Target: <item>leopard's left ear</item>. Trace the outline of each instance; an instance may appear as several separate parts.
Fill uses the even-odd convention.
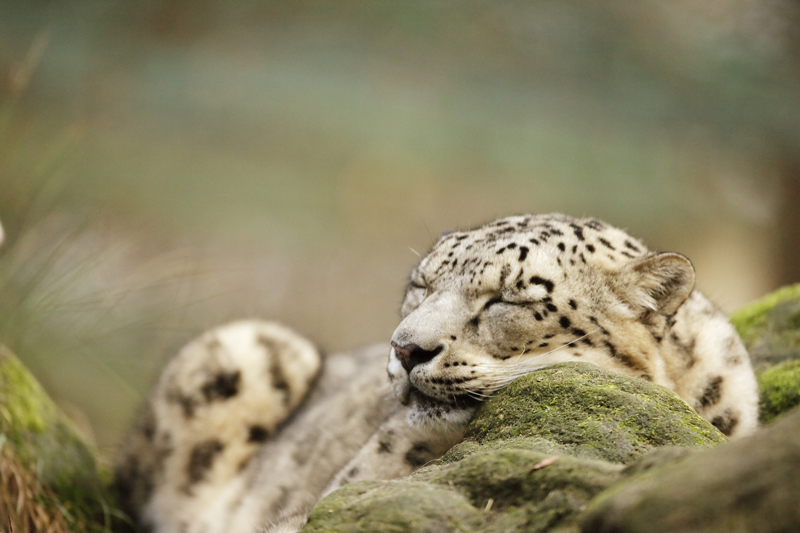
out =
[[[653,253],[628,263],[617,275],[617,291],[624,301],[634,309],[640,311],[650,310],[665,314],[673,314],[688,297],[693,289],[695,281],[695,273],[691,261],[680,253]]]

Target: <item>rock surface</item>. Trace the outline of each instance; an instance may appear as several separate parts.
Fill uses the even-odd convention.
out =
[[[692,453],[669,463],[634,476],[612,487],[593,502],[583,518],[583,531],[597,533],[720,532],[784,532],[800,530],[800,474],[800,411],[796,411],[750,437],[728,443],[713,450]]]
[[[750,353],[759,383],[761,422],[769,422],[781,414],[800,404],[800,284],[783,288],[751,304],[733,315],[730,321],[736,326]]]
[[[481,406],[466,431],[464,441],[449,451],[444,457],[404,480],[357,482],[329,495],[315,508],[304,531],[392,531],[576,531],[576,518],[591,499],[620,478],[625,464],[662,445],[707,447],[725,441],[725,437],[668,389],[640,380],[627,378],[585,363],[564,363],[521,378]]]
[[[756,370],[788,360],[800,359],[800,283],[782,288],[747,306],[731,316],[731,321],[738,331],[747,347]]]
[[[1,528],[10,523],[15,531],[106,531],[105,523],[111,521],[111,511],[94,450],[79,435],[17,358],[4,347],[0,346],[0,522]]]

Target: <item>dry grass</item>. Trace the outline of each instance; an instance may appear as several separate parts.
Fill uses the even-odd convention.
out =
[[[0,531],[11,533],[51,533],[88,532],[87,524],[75,514],[70,512],[69,505],[62,503],[54,492],[41,484],[30,468],[19,461],[9,446],[3,446],[0,452]]]

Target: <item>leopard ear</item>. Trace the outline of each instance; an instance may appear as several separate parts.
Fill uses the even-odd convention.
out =
[[[695,279],[694,269],[689,259],[678,253],[659,253],[648,255],[628,263],[617,275],[617,292],[628,305],[641,312],[648,310],[671,315],[683,304],[693,290]]]

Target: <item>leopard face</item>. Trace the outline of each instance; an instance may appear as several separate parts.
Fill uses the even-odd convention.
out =
[[[388,370],[393,389],[401,403],[411,406],[409,418],[412,424],[466,423],[479,403],[520,375],[563,361],[583,360],[626,374],[654,380],[662,366],[655,362],[659,349],[659,336],[666,335],[670,317],[689,295],[695,279],[690,261],[678,254],[655,254],[624,232],[593,219],[575,219],[561,215],[506,217],[471,231],[443,234],[430,252],[412,272],[402,306],[402,320],[393,335]]]

